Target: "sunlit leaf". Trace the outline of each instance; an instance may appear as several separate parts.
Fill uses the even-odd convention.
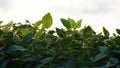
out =
[[[86,37],[92,37],[95,33],[91,27],[89,26],[87,27],[83,30],[83,35]]]
[[[44,17],[43,15],[42,22],[43,26],[46,28],[48,28],[52,25],[53,21],[52,17],[50,13],[47,13]]]
[[[75,25],[74,28],[74,29],[79,28],[81,27],[82,19],[80,20],[78,20]]]
[[[68,29],[71,28],[71,25],[69,21],[65,19],[62,19],[61,17],[61,21],[64,26]]]
[[[71,28],[75,28],[74,27],[76,24],[74,20],[70,18],[68,18],[69,23],[70,21]]]
[[[38,27],[42,22],[40,19],[39,21],[35,22],[34,27]]]

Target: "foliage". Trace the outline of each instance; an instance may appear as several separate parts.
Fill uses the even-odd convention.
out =
[[[0,25],[0,68],[120,68],[120,29],[116,29],[116,32],[119,34],[115,34],[112,36],[109,35],[109,31],[104,27],[103,28],[103,32],[97,34],[90,26],[86,26],[83,28],[81,28],[80,29],[82,20],[81,19],[76,22],[72,19],[71,18],[65,19],[61,18],[62,25],[66,27],[65,29],[61,28],[57,28],[57,26],[55,30],[47,30],[52,24],[53,22],[52,17],[50,13],[47,13],[42,19],[32,24],[27,20],[25,24],[17,23],[13,23],[13,21],[5,25]]]

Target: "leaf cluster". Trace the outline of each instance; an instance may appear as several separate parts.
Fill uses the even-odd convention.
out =
[[[81,28],[81,24],[82,20],[81,19],[77,21],[77,22],[70,18],[66,19],[61,18],[62,25],[66,27],[65,29],[56,27],[55,30],[48,30],[48,28],[52,25],[53,21],[52,17],[50,13],[48,13],[42,17],[42,19],[32,24],[31,24],[27,19],[25,24],[11,22],[5,25],[0,25],[0,68],[120,68],[120,29],[116,29],[116,32],[119,34],[113,34],[113,36],[110,36],[109,32],[104,26],[103,28],[103,32],[99,33],[97,33],[93,30],[91,26],[86,26],[83,28]]]

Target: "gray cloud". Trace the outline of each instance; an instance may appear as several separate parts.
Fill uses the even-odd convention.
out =
[[[106,13],[111,12],[113,11],[113,7],[112,9],[111,6],[114,7],[120,6],[120,1],[118,0],[113,0],[115,1],[111,0],[95,0],[87,1],[89,0],[84,0],[82,4],[81,3],[76,6],[71,6],[72,4],[68,6],[61,6],[53,7],[57,10],[65,13],[74,14],[102,14]],[[83,4],[89,4],[87,6]]]
[[[11,1],[9,0],[0,0],[0,8],[3,10],[8,10],[10,7],[11,2],[10,4]]]

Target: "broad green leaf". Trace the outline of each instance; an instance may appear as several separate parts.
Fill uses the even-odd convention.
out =
[[[44,17],[43,15],[42,22],[43,26],[46,28],[48,28],[52,25],[53,21],[52,17],[50,13],[47,13]]]
[[[65,46],[69,45],[72,41],[72,38],[64,38],[62,39],[60,44],[64,46]]]
[[[61,17],[61,21],[64,26],[68,29],[71,28],[71,25],[69,21],[65,19],[62,19]]]
[[[70,21],[71,27],[72,28],[74,28],[75,24],[76,24],[74,20],[70,18],[68,18],[69,23]]]
[[[120,33],[120,29],[116,29],[116,31],[119,35]]]
[[[32,55],[34,56],[27,56],[22,58],[22,61],[30,61],[28,62],[32,61],[31,62],[40,60],[40,57],[36,55]]]
[[[6,68],[6,66],[9,61],[7,60],[6,62],[5,59],[2,63],[1,61],[0,68]]]
[[[72,59],[68,59],[67,63],[65,64],[65,68],[76,68],[75,61],[71,58]]]
[[[46,64],[52,61],[54,57],[50,57],[46,58],[42,60],[40,60],[41,63],[35,66],[37,67],[34,68],[41,68]]]
[[[17,45],[12,45],[11,47],[10,45],[9,51],[25,51],[25,48],[21,46]]]
[[[103,26],[103,31],[105,36],[108,37],[110,36],[108,35],[110,35],[108,30],[104,27]]]
[[[86,37],[92,37],[95,33],[91,27],[89,26],[87,27],[83,30],[83,35]]]
[[[106,65],[101,67],[102,68],[110,68],[116,65],[114,64],[109,61],[108,61]]]
[[[62,37],[66,37],[66,34],[64,30],[57,28],[56,27],[56,31],[58,36],[64,38]]]
[[[120,36],[118,36],[114,39],[116,44],[120,46]]]
[[[79,28],[81,27],[82,19],[80,20],[78,20],[75,25],[74,28],[74,29]]]
[[[41,33],[39,36],[39,40],[44,40],[46,35],[45,32]]]
[[[111,62],[115,64],[119,63],[119,60],[116,58],[110,58]]]
[[[99,49],[100,52],[106,52],[104,51],[108,50],[107,46],[101,46]]]
[[[40,38],[38,37],[44,32],[45,28],[43,25],[42,28],[37,31],[39,32],[35,33],[34,37],[36,38]]]
[[[102,53],[97,54],[94,59],[93,62],[94,62],[98,61],[107,56],[105,53],[101,52]]]
[[[37,27],[43,22],[40,20],[38,21],[34,24],[34,27]]]
[[[1,36],[3,32],[2,31],[1,29],[0,31],[0,36]]]
[[[31,33],[27,34],[23,39],[23,43],[25,44],[29,43],[32,39],[33,35],[32,31]]]

